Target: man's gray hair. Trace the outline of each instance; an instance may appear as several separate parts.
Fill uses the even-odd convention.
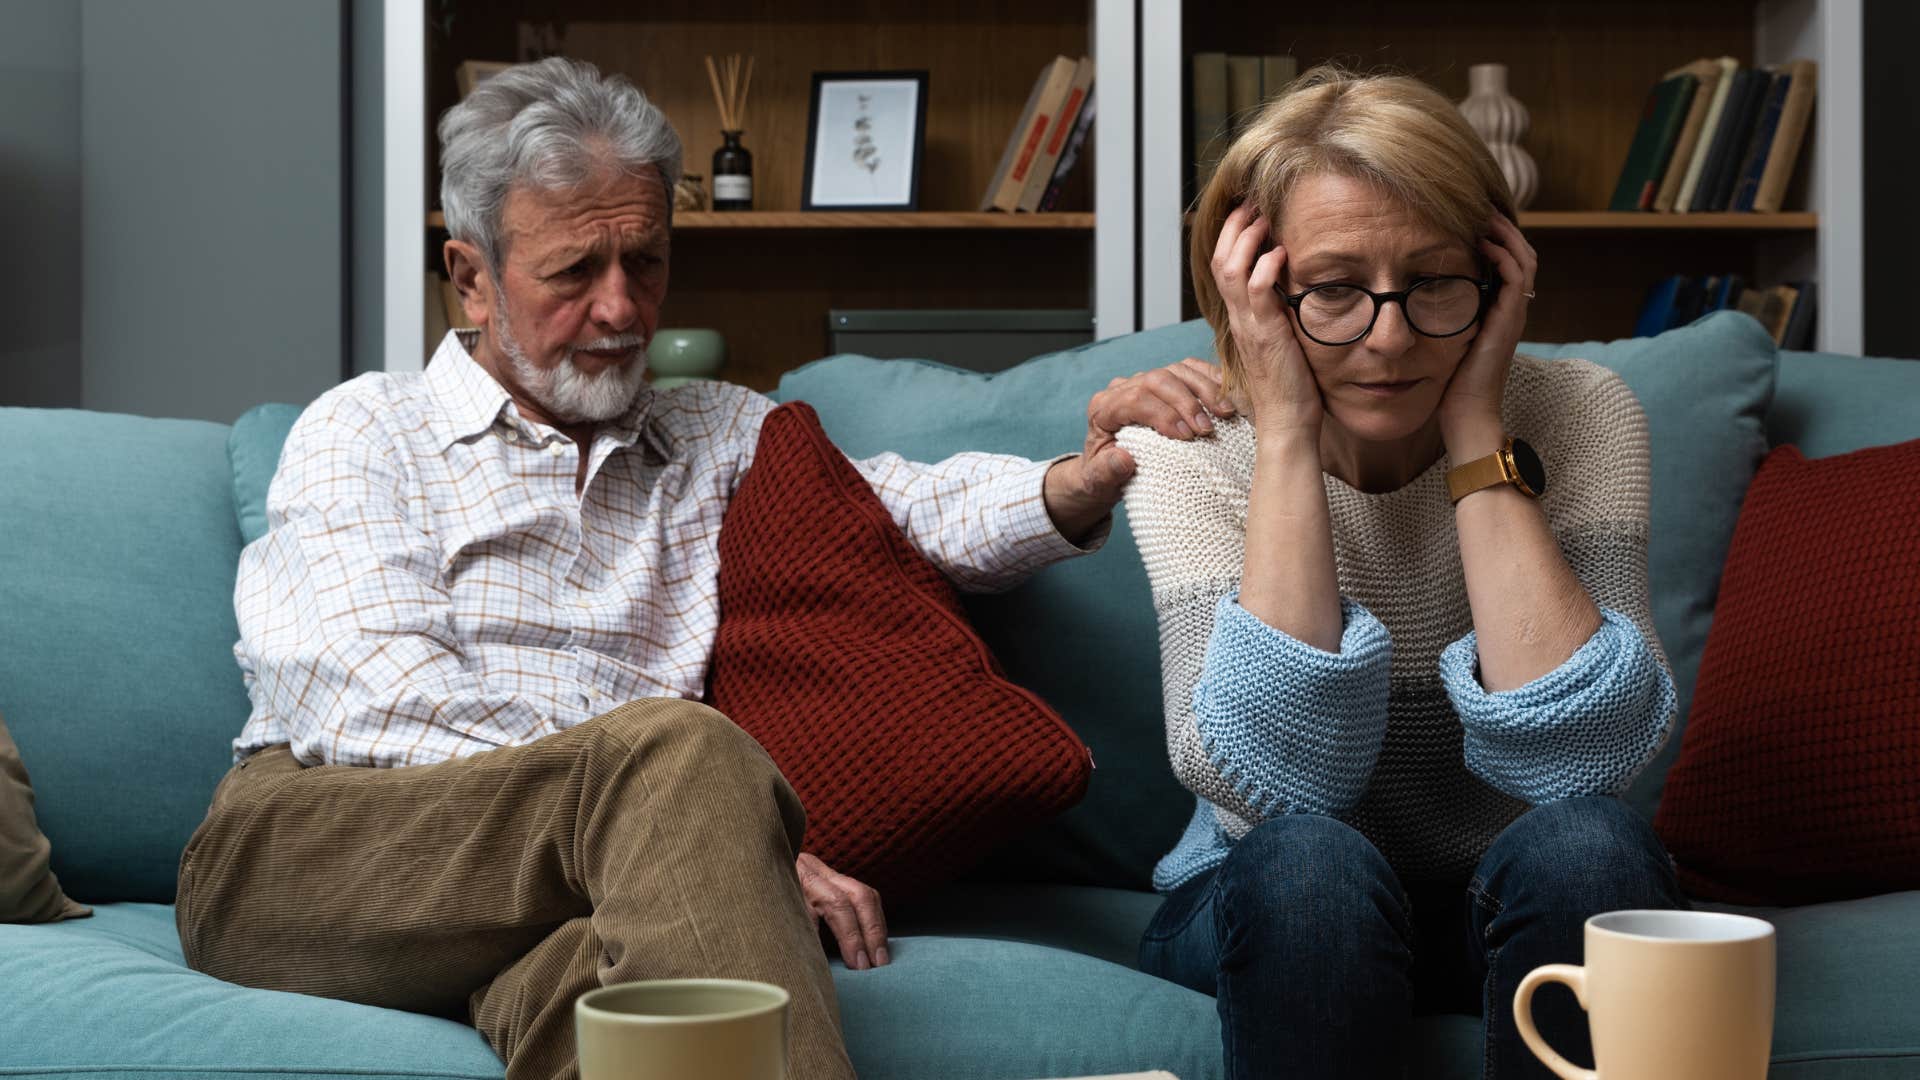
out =
[[[670,212],[673,189],[682,175],[682,146],[667,117],[622,75],[605,76],[590,63],[555,56],[540,62],[516,65],[484,80],[439,119],[438,130],[441,152],[441,202],[449,235],[477,246],[497,276],[504,256],[499,234],[503,207],[512,188],[524,186],[553,191],[582,183],[599,169],[612,167],[634,174],[656,167],[666,185],[666,201]]]

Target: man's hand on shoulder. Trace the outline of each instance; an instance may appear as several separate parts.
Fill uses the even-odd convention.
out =
[[[1147,425],[1166,437],[1185,440],[1212,433],[1214,416],[1231,416],[1235,410],[1222,389],[1220,370],[1210,363],[1191,357],[1171,365],[1125,378],[1115,378],[1089,401],[1087,437],[1081,455],[1058,463],[1047,473],[1044,498],[1055,527],[1070,540],[1077,541],[1090,533],[1120,499],[1136,467],[1130,455],[1114,441],[1117,431],[1134,424]]]
[[[796,871],[802,891],[817,924],[824,919],[838,944],[842,959],[849,969],[862,970],[890,963],[887,941],[887,930],[879,892],[866,885],[834,870],[813,854],[802,852],[796,860]]]

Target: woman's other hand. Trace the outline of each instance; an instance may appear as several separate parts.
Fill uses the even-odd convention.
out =
[[[1490,437],[1497,441],[1504,428],[1501,411],[1504,388],[1516,348],[1524,331],[1538,266],[1538,255],[1513,222],[1495,210],[1490,225],[1491,236],[1480,240],[1480,250],[1490,261],[1501,282],[1500,294],[1487,312],[1464,359],[1451,377],[1438,409],[1444,438],[1450,451],[1459,451],[1469,443],[1475,444],[1466,452],[1474,457],[1491,449],[1477,445]]]
[[[1229,324],[1257,430],[1264,432],[1295,431],[1316,437],[1325,411],[1321,393],[1295,332],[1286,305],[1276,289],[1287,256],[1280,246],[1261,252],[1270,237],[1270,223],[1244,203],[1231,212],[1224,223],[1211,260],[1212,275],[1228,311]]]

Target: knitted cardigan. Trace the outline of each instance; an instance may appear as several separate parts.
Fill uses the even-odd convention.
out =
[[[1211,437],[1179,442],[1133,427],[1118,436],[1138,465],[1126,497],[1128,516],[1149,575],[1160,628],[1167,744],[1175,775],[1197,796],[1196,812],[1181,840],[1154,872],[1155,887],[1167,892],[1220,864],[1232,844],[1262,820],[1287,813],[1316,813],[1351,823],[1377,846],[1405,883],[1464,880],[1497,834],[1533,804],[1623,790],[1667,739],[1676,706],[1671,675],[1652,626],[1647,571],[1649,461],[1646,422],[1636,399],[1617,375],[1584,360],[1546,361],[1519,355],[1509,374],[1503,409],[1507,431],[1536,447],[1550,472],[1542,505],[1565,558],[1602,611],[1603,626],[1561,666],[1517,689],[1490,694],[1482,688],[1453,511],[1445,486],[1446,456],[1396,491],[1369,495],[1325,475],[1344,625],[1339,653],[1323,652],[1265,624],[1237,604],[1255,452],[1254,427],[1242,417],[1220,421]]]

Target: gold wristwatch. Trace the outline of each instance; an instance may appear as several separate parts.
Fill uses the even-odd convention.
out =
[[[1504,483],[1510,485],[1529,497],[1537,498],[1546,491],[1546,477],[1544,467],[1536,452],[1524,441],[1510,437],[1493,453],[1450,469],[1446,478],[1450,499],[1456,503],[1468,494]]]

